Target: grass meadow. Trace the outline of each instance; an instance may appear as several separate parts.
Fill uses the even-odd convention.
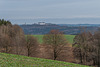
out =
[[[65,37],[70,44],[74,43],[73,42],[73,37],[74,39],[75,35],[65,35]],[[34,36],[38,39],[39,43],[43,43],[43,35],[32,35]]]
[[[88,66],[82,65],[71,63],[64,62],[60,61],[57,61],[55,60],[56,61],[47,59],[36,58],[24,56],[11,54],[1,53],[0,54],[0,67],[90,67]]]

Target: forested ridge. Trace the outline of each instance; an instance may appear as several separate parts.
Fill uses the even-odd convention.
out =
[[[64,32],[64,34],[71,35],[76,35],[80,33],[83,28],[87,29],[86,30],[91,32],[92,34],[95,30],[96,32],[99,27],[100,26],[72,26],[68,25],[70,26],[66,25],[68,26],[64,25],[66,26],[54,25],[20,25],[21,29],[22,28],[26,35],[27,34],[40,35],[42,35],[47,34],[50,30],[55,29],[57,29]]]

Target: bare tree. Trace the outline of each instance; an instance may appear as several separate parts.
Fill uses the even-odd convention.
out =
[[[96,51],[95,52],[96,58],[95,56],[95,61],[96,63],[95,64],[99,67],[100,67],[100,30],[96,31],[98,32],[95,32],[94,36],[95,42],[96,47],[95,48]]]
[[[5,51],[3,52],[8,53],[9,53],[10,49],[12,45],[11,44],[11,40],[8,35],[4,35],[0,36],[0,45]]]
[[[82,56],[82,52],[83,48],[82,49],[85,39],[84,41],[84,37],[83,34],[79,34],[81,35],[76,35],[74,39],[74,44],[72,45],[76,47],[74,48],[73,52],[75,53],[73,53],[76,58],[80,60],[80,63],[83,63],[82,59],[83,60]]]
[[[90,61],[94,59],[93,58],[96,56],[94,54],[96,53],[92,50],[95,50],[94,46],[95,47],[94,43],[94,39],[93,35],[89,32],[84,32],[80,34],[75,36],[74,41],[73,47],[74,47],[73,53],[75,57],[76,58],[81,61],[80,62],[80,63],[85,64]]]
[[[52,46],[53,50],[53,55],[55,61],[56,59],[59,55],[64,46],[68,43],[67,42],[66,38],[65,38],[63,33],[58,30],[51,30],[49,33],[49,34],[44,35],[43,40],[44,44],[46,44]]]
[[[38,44],[37,39],[31,35],[26,35],[26,45],[25,45],[27,49],[27,53],[29,54],[26,55],[31,56],[33,54],[34,54],[35,49]]]
[[[8,35],[9,33],[10,27],[9,29],[10,25],[9,24],[7,25],[1,25],[0,28],[0,46],[4,49],[5,49],[4,53],[5,52],[7,53],[10,52],[12,44],[12,42],[11,44],[12,40],[10,36]]]
[[[15,37],[12,37],[14,46],[16,47],[16,54],[20,54],[22,50],[23,49],[19,49],[24,45],[25,45],[25,36],[23,31],[22,28],[17,25],[13,25],[13,28],[12,35],[10,35]]]

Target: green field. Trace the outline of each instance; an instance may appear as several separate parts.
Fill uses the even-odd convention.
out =
[[[73,38],[76,36],[74,35],[65,35],[66,38],[69,43],[73,43]],[[44,35],[32,35],[36,37],[37,37],[38,40],[41,44],[43,42],[43,38],[42,40],[43,36]]]
[[[0,53],[0,67],[90,67],[88,66],[87,66],[76,64],[64,62],[51,60],[43,59],[30,57],[17,55],[9,54],[4,53]]]

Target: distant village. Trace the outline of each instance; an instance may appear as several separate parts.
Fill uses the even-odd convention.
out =
[[[34,23],[34,25],[52,25],[52,23],[48,23],[42,22],[37,22],[39,23]]]
[[[37,25],[44,26],[47,25],[45,26],[50,25],[57,25],[55,24],[43,22],[37,22],[39,23],[35,23],[31,24],[32,25]],[[24,25],[30,25],[30,24],[25,24],[27,23],[23,24]]]

